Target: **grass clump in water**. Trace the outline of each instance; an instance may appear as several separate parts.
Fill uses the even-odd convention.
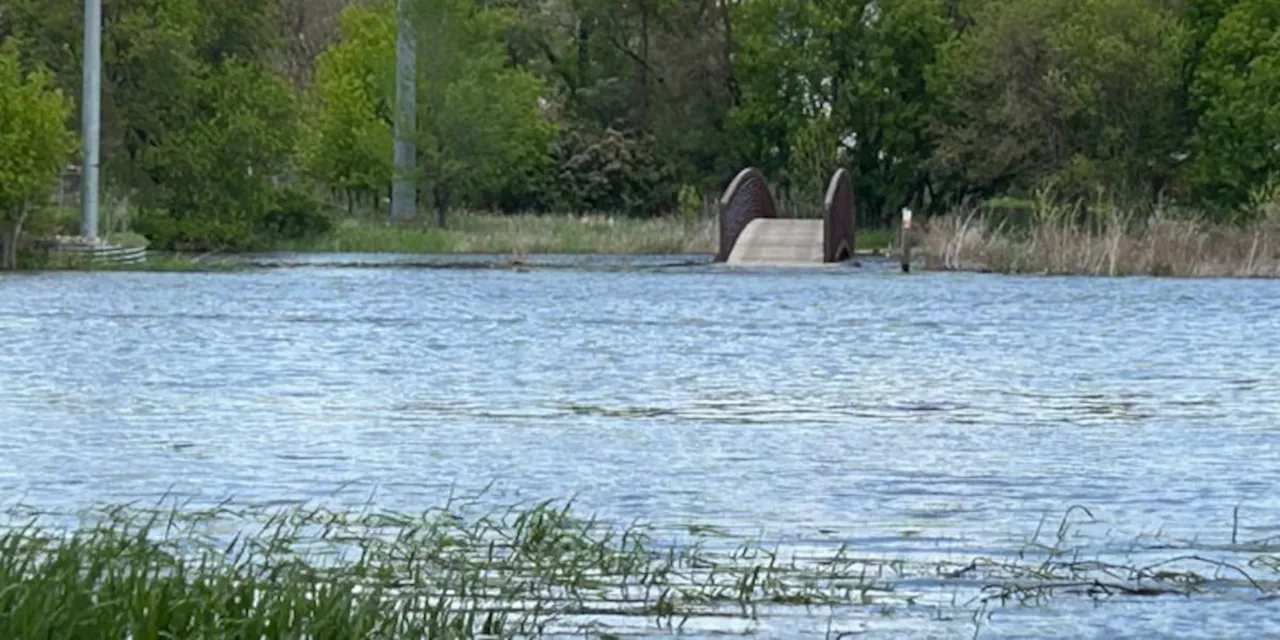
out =
[[[622,528],[575,516],[568,505],[547,503],[483,514],[464,504],[413,515],[380,511],[228,509],[156,511],[119,508],[100,510],[59,526],[38,520],[0,533],[0,637],[23,638],[86,635],[144,640],[180,637],[504,637],[548,634],[639,633],[678,629],[691,620],[714,621],[723,632],[749,632],[757,621],[787,610],[821,611],[835,619],[841,610],[887,611],[918,606],[931,598],[918,584],[951,580],[971,591],[975,605],[1034,603],[1059,593],[1080,593],[1093,597],[1202,593],[1223,579],[1191,572],[1188,564],[1236,570],[1227,562],[1192,554],[1137,567],[1083,561],[1061,548],[1065,535],[1038,560],[919,564],[857,556],[849,547],[787,552],[759,541],[735,544],[721,532],[659,542],[645,526]],[[1275,581],[1236,573],[1233,582],[1263,593],[1275,593]],[[1259,573],[1280,571],[1266,547],[1248,567]],[[948,594],[932,593],[935,608]]]
[[[323,510],[171,512],[113,509],[97,512],[66,529],[34,522],[0,534],[0,637],[24,638],[80,633],[140,640],[179,637],[465,637],[539,634],[550,629],[575,632],[595,625],[600,616],[671,627],[693,615],[722,615],[725,606],[744,615],[760,604],[840,602],[840,592],[826,587],[823,571],[808,572],[776,563],[741,565],[757,555],[746,547],[723,557],[705,554],[698,548],[657,547],[643,528],[618,529],[574,517],[567,507],[547,503],[469,519],[447,508],[414,516],[385,512],[353,514]],[[864,591],[882,588],[857,575],[840,578],[860,580]]]

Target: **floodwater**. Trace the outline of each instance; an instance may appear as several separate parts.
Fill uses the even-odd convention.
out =
[[[861,555],[915,561],[1013,558],[1041,528],[1052,539],[1072,506],[1064,541],[1078,556],[1111,559],[1199,554],[1243,564],[1280,548],[1280,281],[1026,278],[973,274],[900,274],[877,262],[859,268],[738,270],[668,258],[575,266],[571,259],[527,271],[373,264],[368,258],[284,259],[298,268],[265,268],[227,273],[54,273],[0,278],[0,504],[64,509],[173,496],[200,502],[373,504],[403,511],[439,506],[448,495],[482,491],[493,503],[575,497],[577,508],[626,523],[637,519],[674,530],[696,522],[796,546],[846,543]],[[1252,590],[1223,588],[1200,595],[1116,598],[1100,604],[1081,596],[1061,596],[1035,606],[914,608],[846,614],[833,630],[865,637],[1257,637],[1280,635],[1280,601]],[[760,637],[834,637],[829,614],[804,611],[748,624]]]

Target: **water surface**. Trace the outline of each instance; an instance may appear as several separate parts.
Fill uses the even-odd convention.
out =
[[[1280,537],[1280,320],[1280,281],[1024,278],[969,274],[896,274],[886,263],[854,268],[742,270],[659,259],[542,269],[434,269],[389,265],[340,268],[294,257],[308,267],[218,273],[57,273],[0,278],[0,501],[56,510],[177,495],[198,502],[365,504],[412,511],[438,505],[451,493],[488,490],[493,503],[574,497],[581,509],[621,521],[641,520],[674,530],[694,522],[794,545],[849,544],[863,555],[923,561],[1016,555],[1042,524],[1054,531],[1069,506],[1085,505],[1093,515],[1070,529],[1070,544],[1098,557],[1181,544],[1204,550],[1231,543],[1234,507],[1239,506],[1238,541]],[[1280,634],[1280,604],[1244,592],[1193,598],[1130,599],[1098,606],[1084,599],[1057,599],[1047,608],[1002,610],[977,628],[983,636],[1227,636]],[[971,616],[905,609],[841,622],[865,635],[973,636]],[[801,615],[756,623],[762,635],[825,634],[828,617]]]

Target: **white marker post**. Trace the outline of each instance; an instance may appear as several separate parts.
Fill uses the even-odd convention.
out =
[[[910,231],[912,227],[912,220],[913,212],[908,208],[903,208],[902,213],[902,222],[900,234],[900,243],[901,267],[903,273],[909,273],[910,269],[911,255],[911,244],[909,240]]]

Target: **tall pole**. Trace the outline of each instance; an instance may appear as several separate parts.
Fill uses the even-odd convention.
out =
[[[409,220],[416,216],[416,91],[417,69],[416,35],[413,30],[411,0],[397,0],[396,95],[394,131],[394,174],[392,192],[391,219],[396,220]]]
[[[83,151],[82,174],[82,208],[81,235],[90,238],[98,237],[98,215],[100,148],[101,45],[102,17],[101,0],[85,0],[82,103],[82,137]]]

